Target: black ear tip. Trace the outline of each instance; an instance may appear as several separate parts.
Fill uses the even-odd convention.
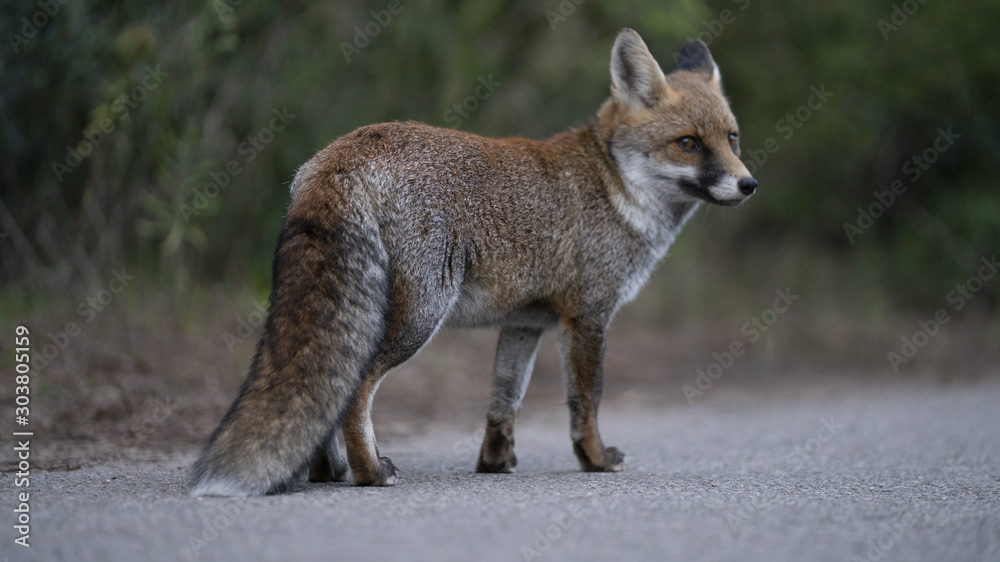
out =
[[[681,50],[682,55],[688,55],[694,57],[702,57],[706,55],[710,56],[710,51],[706,43],[700,39],[692,39],[684,44]]]
[[[692,39],[683,45],[677,58],[678,64],[678,69],[683,70],[701,72],[713,72],[715,64],[709,49],[706,43],[699,39]]]

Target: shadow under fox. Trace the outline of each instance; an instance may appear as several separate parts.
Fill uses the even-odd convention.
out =
[[[316,481],[343,480],[349,466],[358,485],[393,485],[397,474],[391,460],[379,456],[371,420],[371,403],[382,376],[417,353],[441,327],[501,326],[486,430],[476,469],[481,472],[510,472],[516,466],[513,427],[543,330],[556,327],[571,423],[572,447],[583,471],[617,471],[623,469],[624,453],[603,443],[597,427],[605,333],[616,310],[634,298],[683,225],[702,201],[723,205],[737,205],[755,191],[756,183],[739,159],[738,126],[722,93],[719,72],[705,44],[695,40],[683,46],[675,72],[665,76],[636,31],[621,30],[611,52],[612,95],[588,123],[541,141],[518,138],[493,139],[408,121],[366,126],[334,141],[299,169],[291,186],[291,202],[274,257],[270,312],[247,379],[194,468],[194,495],[252,495],[285,491],[307,474]],[[338,452],[337,428],[346,440],[347,463]]]

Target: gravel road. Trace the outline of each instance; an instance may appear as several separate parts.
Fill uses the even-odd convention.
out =
[[[1000,380],[946,385],[907,383],[876,387],[854,386],[841,390],[742,395],[655,410],[608,404],[601,413],[603,439],[628,453],[625,473],[587,474],[577,472],[568,437],[568,416],[558,403],[523,414],[517,432],[518,473],[510,475],[479,475],[471,472],[482,431],[478,425],[439,427],[418,436],[382,440],[381,449],[402,470],[395,488],[359,488],[344,484],[306,485],[294,494],[250,499],[190,498],[185,478],[196,451],[138,460],[109,461],[71,470],[33,470],[30,489],[30,549],[15,545],[16,476],[8,471],[0,476],[0,536],[4,560],[74,561],[197,560],[629,560],[909,561],[1000,560]]]

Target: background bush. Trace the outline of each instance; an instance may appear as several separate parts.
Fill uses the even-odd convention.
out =
[[[993,26],[1000,18],[1000,3],[984,0],[898,2],[757,0],[585,1],[405,1],[383,26],[388,0],[361,4],[235,0],[162,3],[71,0],[44,19],[38,4],[3,3],[1,25],[9,40],[0,53],[0,182],[0,281],[7,292],[41,284],[47,295],[106,277],[109,270],[127,263],[151,274],[165,292],[182,299],[194,287],[212,283],[245,284],[266,293],[270,260],[295,168],[331,140],[363,124],[405,118],[451,127],[447,112],[487,77],[502,84],[458,127],[483,134],[542,137],[587,120],[609,92],[608,55],[616,31],[623,26],[637,28],[667,71],[683,40],[698,35],[710,43],[742,129],[745,162],[758,155],[759,194],[739,210],[704,210],[676,250],[693,299],[710,299],[716,287],[807,285],[828,296],[831,306],[885,311],[934,309],[952,287],[975,273],[980,258],[996,253],[1000,237],[996,171],[1000,153],[1000,42]],[[844,230],[895,180],[902,180],[907,190],[852,243]],[[52,163],[67,163],[67,147],[79,146],[88,127],[106,118],[114,125],[82,162],[58,179]],[[903,166],[933,144],[942,127],[961,136],[913,182]],[[834,93],[797,128],[787,129],[788,116],[808,101],[815,87]],[[240,144],[267,127],[277,109],[295,117],[258,150]],[[976,309],[992,317],[1000,290],[992,282],[975,298]],[[240,168],[217,197],[202,199],[214,177],[225,177],[230,160]],[[25,19],[47,20],[32,38],[23,33]],[[142,84],[152,69],[167,73],[153,89]],[[366,42],[356,39],[366,25],[378,32]],[[780,147],[771,154],[763,150],[769,137]],[[124,117],[120,96],[132,103]],[[345,57],[345,44],[361,51]]]

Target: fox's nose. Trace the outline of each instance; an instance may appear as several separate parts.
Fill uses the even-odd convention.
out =
[[[756,190],[758,183],[754,178],[750,177],[744,177],[738,181],[738,187],[741,193],[748,196],[753,194]]]

